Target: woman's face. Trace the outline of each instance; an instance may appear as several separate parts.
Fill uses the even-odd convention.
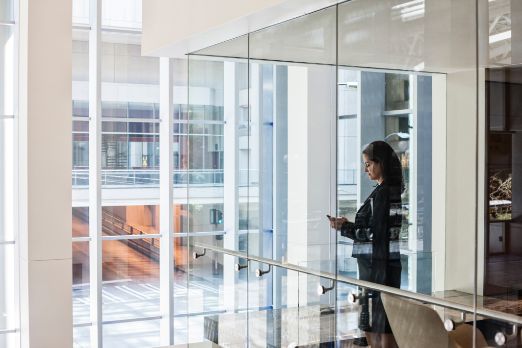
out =
[[[382,181],[382,168],[380,164],[370,160],[366,154],[362,154],[363,159],[364,169],[366,173],[367,173],[370,180],[378,181],[380,184]]]

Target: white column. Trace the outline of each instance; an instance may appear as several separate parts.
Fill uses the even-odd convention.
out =
[[[305,265],[316,270],[325,270],[325,264],[334,264],[335,256],[331,254],[331,241],[335,239],[334,232],[330,229],[326,215],[331,213],[331,192],[332,174],[331,151],[332,123],[335,119],[336,110],[335,103],[336,92],[335,79],[336,70],[313,67],[289,66],[288,71],[288,218],[288,262],[297,265]],[[305,305],[310,301],[316,301],[306,290],[310,286],[316,287],[317,283],[311,284],[307,275],[299,274],[299,306]],[[288,281],[289,294],[296,292],[297,281]]]
[[[19,217],[18,224],[20,240],[20,322],[21,347],[38,347],[71,348],[72,341],[71,200],[71,133],[71,59],[72,41],[70,0],[20,0],[19,102],[19,121],[18,138],[19,160]]]
[[[237,112],[238,104],[237,99],[238,93],[236,85],[236,63],[232,62],[224,62],[224,121],[225,119],[224,133],[224,229],[226,233],[224,237],[224,248],[233,250],[237,250],[238,246],[238,225],[239,205],[238,182],[239,176],[238,145],[238,134],[237,136],[238,122]],[[224,275],[224,286],[227,290],[224,295],[225,307],[227,311],[232,311],[238,308],[239,303],[236,298],[235,283],[236,285],[236,274],[233,263],[235,258],[225,256],[223,269]]]
[[[101,180],[101,132],[102,126],[101,101],[101,0],[90,0],[90,21],[91,29],[89,35],[89,234],[90,238],[89,249],[91,320],[91,345],[99,348],[103,346],[102,303],[102,235]]]
[[[170,345],[174,344],[173,320],[174,313],[173,306],[173,284],[174,280],[173,271],[173,156],[173,79],[172,62],[170,58],[160,58],[160,231],[161,235],[160,252],[160,307],[162,317],[160,331],[160,343],[163,345]]]
[[[309,200],[308,193],[308,156],[309,144],[308,140],[309,118],[308,87],[308,71],[306,67],[296,66],[288,66],[288,148],[287,152],[288,178],[288,198],[287,202],[288,220],[288,239],[287,262],[297,265],[307,264],[308,259],[308,204]],[[306,305],[307,291],[300,292],[299,290],[306,289],[306,276],[300,277],[297,272],[289,272],[287,283],[288,300],[286,305],[296,307],[300,304]],[[299,294],[299,299],[291,295]]]
[[[469,175],[466,180],[462,180],[464,173],[475,171],[476,161],[475,157],[476,133],[475,135],[477,109],[476,104],[476,71],[471,68],[467,71],[446,74],[447,88],[446,146],[447,150],[446,155],[446,190],[445,213],[446,219],[445,234],[445,290],[458,290],[470,293],[474,292],[475,249],[472,243],[475,239],[476,223],[476,217],[475,209],[477,201],[475,176]],[[434,214],[434,220],[439,218]]]

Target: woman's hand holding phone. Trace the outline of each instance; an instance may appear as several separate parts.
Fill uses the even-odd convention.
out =
[[[333,228],[337,230],[340,230],[343,224],[344,224],[349,221],[344,217],[333,217],[329,215],[326,215],[330,222],[331,229],[332,228]]]

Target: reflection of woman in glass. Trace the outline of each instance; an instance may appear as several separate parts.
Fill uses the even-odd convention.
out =
[[[349,222],[345,217],[331,218],[331,227],[341,230],[341,235],[354,240],[352,256],[357,259],[360,279],[399,288],[401,277],[401,267],[398,240],[402,221],[401,206],[401,194],[403,190],[403,180],[401,164],[397,155],[387,143],[382,141],[375,141],[368,145],[362,153],[365,170],[370,179],[377,182],[377,186],[358,211],[354,222]],[[397,347],[379,295],[375,291],[371,296],[372,302],[371,325],[369,325],[368,299],[361,299],[360,303],[362,307],[359,326],[365,333],[372,347]]]

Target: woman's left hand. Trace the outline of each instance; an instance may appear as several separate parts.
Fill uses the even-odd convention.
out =
[[[330,219],[330,224],[331,228],[333,228],[337,230],[340,230],[343,225],[348,222],[348,219],[344,217],[333,217],[331,218]]]

